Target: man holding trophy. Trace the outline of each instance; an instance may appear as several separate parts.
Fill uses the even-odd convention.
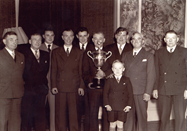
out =
[[[87,52],[87,55],[88,56],[84,55],[83,62],[83,78],[86,86],[88,86],[89,90],[88,97],[89,95],[90,120],[90,131],[97,131],[99,130],[99,126],[98,117],[99,107],[103,105],[102,104],[103,98],[102,99],[104,82],[105,72],[104,74],[105,61],[110,57],[112,53],[109,51],[108,53],[104,51],[103,50],[103,44],[105,41],[104,34],[101,32],[97,32],[93,34],[93,36],[92,40],[94,44],[94,47],[90,49],[91,50]]]

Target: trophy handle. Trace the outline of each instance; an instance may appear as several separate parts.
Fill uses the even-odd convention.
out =
[[[94,61],[93,57],[89,54],[93,54],[92,53],[91,51],[88,51],[87,54],[90,58]]]
[[[110,56],[111,58],[112,53],[113,52],[109,51],[105,54],[108,55],[105,59],[105,62]]]

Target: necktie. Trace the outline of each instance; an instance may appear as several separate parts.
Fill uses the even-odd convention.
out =
[[[38,62],[39,62],[39,55],[37,54],[37,50],[35,50],[35,56]]]
[[[67,48],[67,52],[66,50],[67,55],[68,57],[70,53],[69,52],[69,48]]]
[[[120,81],[119,77],[117,77],[117,81],[119,84]]]
[[[171,54],[173,52],[173,48],[171,48],[170,51]]]
[[[51,52],[51,48],[50,50],[51,45],[49,43],[48,47],[48,51]]]
[[[80,50],[84,51],[84,44],[82,44],[82,49]]]
[[[122,50],[122,45],[119,46],[119,52],[121,56]]]
[[[135,58],[136,57],[136,53],[135,51],[133,57]]]

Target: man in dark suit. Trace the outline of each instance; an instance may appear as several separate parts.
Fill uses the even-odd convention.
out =
[[[108,45],[105,47],[106,51],[110,51],[112,52],[112,56],[108,59],[105,66],[106,66],[105,69],[105,73],[107,77],[110,75],[112,76],[112,72],[111,68],[113,61],[119,59],[117,60],[121,60],[122,56],[122,54],[132,50],[132,45],[128,43],[127,42],[129,37],[127,29],[123,27],[120,27],[115,31],[114,36],[115,43],[110,45]],[[127,119],[130,119],[125,123],[124,130],[127,131],[131,131],[135,130],[135,118],[133,118],[131,114],[130,115],[130,111],[127,115]],[[131,113],[135,109],[134,105],[133,103]],[[107,126],[109,125],[104,125],[108,127],[106,127],[103,129],[107,131],[109,127]]]
[[[159,116],[160,120],[160,125],[159,130],[164,131],[168,131],[170,130],[168,124],[170,116],[172,105],[173,104],[175,119],[175,131],[185,131],[184,125],[185,115],[185,106],[187,95],[187,51],[185,48],[178,46],[178,42],[179,38],[177,35],[177,33],[171,30],[166,33],[165,36],[164,40],[167,44],[165,48],[162,48],[157,51],[156,50],[155,56],[156,70],[157,76],[156,80],[155,89],[153,93],[154,98],[158,99]]]
[[[81,125],[81,122],[83,122],[83,126],[84,130],[89,131],[89,120],[90,122],[89,115],[89,107],[88,100],[88,96],[87,92],[88,94],[87,87],[86,89],[85,87],[84,96],[79,96],[78,99],[79,100],[78,109],[79,126],[79,130],[82,130],[80,129]],[[82,51],[84,57],[85,54],[87,57],[87,51],[90,51],[88,50],[93,49],[94,45],[90,43],[88,43],[89,35],[88,29],[85,27],[80,27],[77,32],[76,37],[78,38],[79,42],[75,44],[75,48],[76,47]],[[83,64],[83,68],[86,67],[84,66],[89,64]],[[83,116],[84,115],[86,116]],[[85,118],[82,118],[83,117]]]
[[[55,130],[60,131],[65,131],[68,129],[71,131],[77,131],[78,129],[78,123],[77,106],[78,102],[77,101],[78,94],[83,96],[84,94],[84,83],[82,77],[82,52],[77,48],[72,45],[72,42],[74,38],[74,34],[72,30],[70,29],[65,29],[62,34],[62,39],[64,40],[64,44],[63,47],[60,47],[56,49],[52,52],[52,60],[51,71],[51,75],[52,93],[55,94],[55,123],[56,127]]]
[[[46,130],[45,121],[45,102],[46,96],[48,92],[48,85],[47,76],[46,78],[49,68],[49,55],[46,51],[39,50],[39,46],[40,47],[42,42],[42,38],[40,34],[36,33],[35,33],[33,34],[32,34],[29,41],[30,45],[29,44],[19,45],[17,50],[24,54],[25,58],[25,67],[23,76],[25,83],[24,87],[25,89],[23,98],[22,103],[22,130],[27,131],[31,130],[32,124],[32,120],[34,120],[34,126],[36,131],[44,131]]]
[[[15,50],[17,46],[17,34],[14,32],[10,31],[5,34],[3,38],[3,43],[5,44],[5,48],[1,50],[0,51],[0,131],[20,131],[21,123],[21,103],[22,97],[24,93],[24,82],[22,77],[24,69],[25,62],[23,54],[20,53]]]
[[[132,48],[131,44],[127,43],[129,37],[127,29],[123,27],[119,27],[115,32],[114,35],[115,43],[111,44],[112,45],[107,45],[105,48],[106,51],[110,51],[112,52],[112,56],[108,59],[106,63],[108,64],[108,68],[105,68],[108,70],[106,71],[105,72],[107,76],[111,74],[112,73],[111,68],[113,61],[119,59],[117,60],[121,60],[122,56],[122,54],[127,52],[131,50],[132,50]]]
[[[40,47],[39,49],[45,51],[49,53],[50,59],[50,66],[51,68],[51,56],[52,50],[56,49],[57,47],[58,49],[58,46],[54,44],[53,43],[55,35],[53,29],[49,28],[48,28],[44,30],[43,39],[44,37],[44,42]],[[55,131],[55,94],[54,96],[51,92],[51,85],[50,74],[51,72],[49,67],[48,75],[47,73],[48,85],[49,89],[47,97],[49,105],[50,119],[50,131]]]
[[[137,122],[136,130],[141,131],[146,131],[147,129],[147,107],[148,103],[146,103],[150,100],[150,96],[152,93],[153,88],[155,80],[155,71],[154,58],[153,54],[150,53],[144,50],[146,49],[142,48],[143,42],[144,44],[143,35],[140,33],[136,32],[134,33],[133,34],[132,39],[131,41],[133,45],[133,50],[126,53],[122,55],[122,61],[125,65],[125,70],[126,68],[125,74],[128,78],[129,77],[132,84],[133,88],[134,101],[136,110]]]
[[[83,69],[82,67],[83,72],[83,76],[84,82],[88,89],[89,108],[90,112],[89,111],[90,121],[90,131],[98,131],[99,129],[98,115],[99,111],[99,107],[102,106],[103,106],[102,101],[103,101],[102,96],[103,89],[91,89],[91,86],[93,82],[94,77],[97,76],[101,77],[105,77],[105,73],[103,71],[103,65],[101,68],[102,70],[97,71],[97,67],[94,64],[94,63],[91,58],[88,57],[87,53],[85,53],[83,57]],[[103,43],[105,42],[104,34],[101,32],[97,32],[93,34],[93,36],[92,40],[95,46],[90,49],[91,52],[101,49],[102,51],[103,47]]]

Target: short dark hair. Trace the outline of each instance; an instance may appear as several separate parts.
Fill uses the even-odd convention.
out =
[[[65,28],[62,32],[62,36],[63,34],[63,32],[68,31],[72,31],[74,36],[74,31],[70,28]]]
[[[120,27],[115,31],[114,36],[120,32],[121,32],[125,31],[127,36],[128,32],[128,30],[127,29],[123,27]]]
[[[88,29],[85,27],[80,27],[77,31],[77,35],[79,32],[83,32],[86,31],[88,34]]]
[[[16,35],[17,36],[16,32],[12,31],[9,31],[4,34],[3,39],[7,39],[5,38],[9,35]]]
[[[178,36],[177,32],[174,31],[174,30],[170,30],[165,33],[165,38],[168,33],[173,33],[177,35]]]
[[[32,36],[38,35],[42,37],[40,33],[36,32],[34,34],[33,32],[30,36],[30,40]]]

